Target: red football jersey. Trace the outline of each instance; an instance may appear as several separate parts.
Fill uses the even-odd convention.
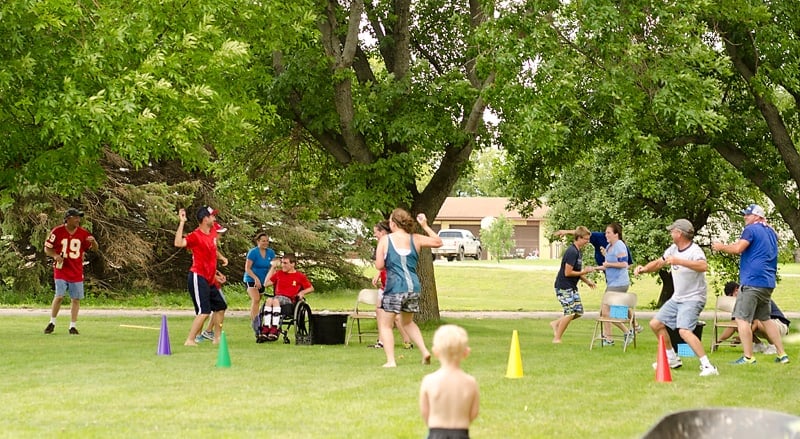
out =
[[[70,234],[65,225],[64,224],[54,227],[44,245],[59,254],[65,259],[61,267],[54,263],[54,278],[64,280],[68,282],[80,282],[84,281],[83,270],[84,252],[92,246],[88,239],[91,235],[87,230],[79,226],[74,232]]]

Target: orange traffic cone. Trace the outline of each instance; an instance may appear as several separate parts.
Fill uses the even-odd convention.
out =
[[[659,334],[659,339],[656,370],[655,374],[655,378],[656,382],[672,382],[671,372],[666,352],[664,336]]]

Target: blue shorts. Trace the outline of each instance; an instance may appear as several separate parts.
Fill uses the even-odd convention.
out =
[[[193,272],[189,272],[188,279],[188,291],[193,303],[196,315],[205,314],[209,314],[213,311],[221,311],[227,309],[227,304],[221,291],[215,286],[210,286],[205,278]]]
[[[555,288],[555,294],[562,307],[564,315],[576,315],[581,316],[584,312],[581,299],[577,289],[563,289]]]
[[[55,279],[55,297],[63,297],[66,293],[67,290],[69,290],[70,298],[79,300],[84,298],[84,286],[83,282],[69,282],[65,280],[61,279]]]
[[[673,330],[684,329],[693,331],[697,324],[699,316],[705,306],[705,302],[698,301],[677,302],[670,298],[657,313],[654,318]]]
[[[398,314],[402,312],[411,313],[419,313],[419,293],[413,292],[407,292],[405,293],[384,293],[381,299],[381,309],[387,312]]]

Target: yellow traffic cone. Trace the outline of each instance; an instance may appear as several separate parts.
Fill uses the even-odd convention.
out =
[[[512,337],[507,367],[506,378],[523,378],[523,370],[519,344],[518,331],[514,330],[512,334]]]

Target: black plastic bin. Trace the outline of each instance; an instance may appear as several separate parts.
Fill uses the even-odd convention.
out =
[[[312,314],[310,322],[312,339],[313,344],[332,345],[345,343],[348,314],[331,314]]]
[[[687,344],[680,336],[678,331],[667,327],[667,329],[673,349],[678,350],[677,344]],[[698,339],[702,341],[702,335],[705,322],[701,320],[697,324],[693,332],[698,338]]]

